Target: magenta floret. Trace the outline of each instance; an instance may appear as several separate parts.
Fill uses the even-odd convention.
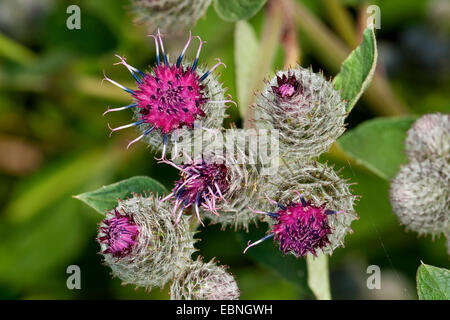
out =
[[[185,125],[192,128],[196,119],[205,116],[201,106],[207,101],[203,94],[204,87],[200,84],[199,77],[191,68],[186,69],[182,66],[170,65],[169,66],[160,64],[153,69],[155,75],[147,74],[142,80],[134,94],[138,104],[137,107],[140,108],[141,120],[152,125],[156,129],[160,129],[163,134],[169,133]]]
[[[120,258],[129,254],[135,244],[137,236],[139,232],[139,227],[136,225],[131,217],[127,215],[122,215],[114,208],[114,214],[115,216],[109,219],[104,219],[100,228],[100,232],[104,234],[104,235],[98,238],[99,242],[107,245],[107,248],[102,253],[104,254],[109,253],[116,257]]]
[[[202,207],[208,211],[218,215],[216,205],[216,201],[225,200],[223,195],[229,190],[230,184],[230,177],[228,169],[226,165],[222,163],[204,161],[204,159],[192,160],[180,167],[172,163],[168,163],[179,169],[181,178],[177,181],[171,193],[164,200],[174,198],[174,213],[179,210],[176,221],[178,221],[184,209],[191,206],[195,207],[196,215],[201,223],[199,208]]]
[[[278,76],[277,77],[277,86],[272,86],[272,89],[275,94],[281,99],[288,99],[295,95],[300,94],[302,94],[303,90],[299,82],[293,74],[289,74],[288,76],[284,75],[282,77]]]
[[[270,202],[278,206],[279,210],[275,212],[257,211],[253,210],[255,213],[267,215],[276,220],[276,222],[269,233],[261,239],[247,246],[244,253],[250,248],[260,243],[269,238],[273,237],[275,241],[279,242],[280,249],[284,254],[291,253],[298,257],[303,257],[308,253],[317,254],[317,250],[326,247],[330,242],[328,235],[332,234],[332,229],[328,223],[327,215],[341,213],[333,210],[326,210],[325,205],[317,206],[306,200],[300,196],[301,202],[292,202],[285,206],[273,200],[269,199]]]
[[[278,215],[275,219],[279,222],[273,227],[274,239],[279,241],[280,245],[280,250],[286,253],[293,251],[298,256],[304,256],[309,252],[315,255],[317,249],[325,247],[329,242],[328,235],[332,233],[327,221],[327,215],[322,207],[315,207],[307,202],[305,207],[302,203],[293,203],[275,213]]]

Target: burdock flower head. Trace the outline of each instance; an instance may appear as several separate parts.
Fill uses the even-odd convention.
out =
[[[184,63],[183,58],[192,39],[191,34],[182,52],[175,63],[170,63],[169,58],[166,54],[160,32],[156,35],[150,35],[155,39],[156,53],[156,64],[151,71],[143,72],[127,64],[121,56],[119,64],[123,64],[131,73],[138,85],[137,89],[133,90],[125,87],[105,76],[106,80],[121,88],[130,94],[134,100],[132,104],[122,107],[107,110],[104,114],[109,112],[130,109],[134,109],[135,122],[114,128],[110,128],[112,132],[131,127],[138,127],[141,135],[129,143],[127,148],[137,141],[143,139],[151,146],[160,148],[162,144],[163,159],[165,157],[166,147],[170,144],[175,144],[171,139],[178,140],[180,136],[189,136],[193,129],[220,129],[225,115],[226,103],[233,101],[225,99],[224,95],[225,91],[212,73],[219,65],[224,65],[220,61],[209,70],[198,65],[200,52],[203,43],[199,37],[200,42],[195,59],[191,64]],[[160,60],[159,47],[161,47],[162,55],[162,61]]]
[[[351,194],[347,182],[336,174],[333,169],[318,163],[291,163],[285,167],[281,167],[279,178],[274,180],[273,189],[269,192],[276,200],[271,199],[267,194],[267,199],[272,205],[277,206],[278,210],[272,211],[252,210],[256,213],[264,215],[271,226],[269,233],[261,239],[249,245],[244,252],[265,240],[272,237],[279,243],[280,249],[285,254],[290,253],[298,257],[303,257],[309,253],[316,255],[319,250],[330,255],[337,246],[343,246],[346,234],[352,232],[350,225],[357,216],[353,208],[355,196]]]
[[[176,226],[172,221],[169,208],[153,196],[146,198],[136,195],[132,198],[124,201],[119,201],[119,205],[114,209],[106,213],[106,217],[100,224],[98,237],[105,263],[111,267],[113,275],[118,277],[126,284],[133,284],[139,287],[143,287],[149,290],[155,286],[162,286],[173,277],[174,273],[186,263],[194,251],[194,244],[193,233],[189,231],[187,219],[182,219]]]
[[[264,127],[278,129],[280,137],[280,149],[282,153],[294,158],[301,158],[306,159],[318,156],[329,149],[330,145],[345,131],[344,122],[346,117],[345,102],[341,98],[340,93],[333,88],[333,84],[325,79],[322,74],[314,73],[299,66],[297,68],[280,71],[268,82],[257,98],[255,106],[255,120],[258,127]]]
[[[450,115],[446,114],[437,113],[433,114],[428,114],[421,117],[415,122],[407,133],[406,146],[406,150],[407,154],[411,160],[415,159],[420,160],[428,159],[434,157],[442,157],[446,158],[450,157]]]
[[[450,177],[450,167],[448,161],[442,158],[437,158],[420,161],[413,160],[408,164],[403,166],[391,183],[390,190],[390,201],[394,212],[397,216],[402,224],[408,228],[421,234],[428,234],[437,235],[443,233],[450,236],[450,227],[449,223],[450,209],[450,191],[449,187]]]
[[[145,24],[151,33],[157,28],[161,28],[163,31],[176,32],[191,27],[198,19],[202,17],[212,0],[131,0],[132,6],[132,10],[137,14],[136,22]]]
[[[225,267],[216,265],[214,261],[211,261],[207,263],[202,262],[199,258],[186,266],[186,268],[176,275],[171,287],[170,294],[172,300],[236,300],[239,298],[240,294],[236,281],[232,275],[225,271]]]
[[[194,160],[192,160],[187,154],[188,162],[182,165],[177,165],[168,161],[164,161],[180,171],[180,179],[175,182],[175,186],[172,191],[163,201],[173,198],[173,212],[176,217],[176,222],[179,220],[185,208],[191,207],[195,209],[198,220],[203,224],[200,215],[200,207],[213,214],[220,215],[217,211],[217,202],[226,201],[224,195],[228,195],[231,182],[231,176],[234,175],[233,169],[228,166],[217,158],[206,158],[202,157]]]
[[[245,145],[239,142],[245,142],[245,137],[240,130],[227,130],[226,135],[216,140],[193,159],[188,155],[184,153],[185,163],[177,164],[166,160],[162,161],[178,169],[180,173],[180,179],[175,182],[175,186],[172,191],[163,201],[171,199],[173,204],[173,214],[179,219],[185,209],[191,207],[194,211],[203,226],[202,218],[206,217],[214,223],[221,223],[223,227],[230,225],[246,228],[249,222],[256,219],[247,206],[253,202],[258,190],[256,183],[260,177],[254,165],[250,165],[248,157],[245,152]]]
[[[313,205],[310,201],[306,201],[299,193],[298,196],[301,202],[291,202],[285,205],[268,198],[269,202],[277,205],[279,210],[275,212],[254,211],[257,213],[265,214],[272,218],[276,221],[270,233],[260,240],[248,246],[244,253],[251,247],[271,237],[280,243],[280,250],[284,253],[292,253],[298,257],[304,256],[309,252],[316,256],[316,250],[321,249],[330,243],[328,235],[332,233],[331,228],[328,223],[327,215],[341,213],[333,210],[326,210],[325,205],[319,206]]]

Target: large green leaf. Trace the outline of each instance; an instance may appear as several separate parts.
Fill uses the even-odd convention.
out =
[[[254,82],[253,77],[255,73],[254,71],[258,60],[259,52],[259,44],[255,33],[251,25],[245,21],[240,21],[236,23],[235,32],[235,46],[234,46],[236,73],[236,82],[240,113],[242,117],[245,117],[253,92],[253,84]]]
[[[219,16],[223,19],[227,21],[235,21],[248,19],[255,15],[262,7],[267,0],[215,0],[214,7]]]
[[[143,176],[136,176],[116,183],[105,186],[93,191],[84,193],[74,196],[76,198],[82,201],[100,213],[104,214],[105,212],[114,208],[117,206],[117,200],[126,198],[132,196],[132,193],[136,193],[140,194],[150,192],[161,195],[167,192],[167,191],[163,185],[157,181],[151,178]]]
[[[363,38],[361,43],[349,56],[343,63],[339,73],[334,80],[334,85],[337,90],[342,90],[341,93],[343,99],[347,101],[346,111],[351,111],[360,97],[370,84],[375,70],[377,59],[377,51],[375,34],[373,28],[366,28],[363,34]]]
[[[417,288],[419,299],[424,300],[450,300],[450,270],[444,268],[440,268],[429,265],[422,263],[422,265],[418,268],[417,273]]]
[[[406,137],[406,132],[414,121],[416,117],[408,116],[409,117],[379,118],[367,121],[360,125],[356,128],[345,133],[337,142],[339,147],[358,162],[369,169],[382,178],[388,180],[394,177],[398,171],[401,164],[405,163],[406,157],[404,150],[404,141]]]

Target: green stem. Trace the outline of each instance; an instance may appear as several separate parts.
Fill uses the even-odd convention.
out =
[[[350,48],[354,49],[357,46],[356,25],[350,14],[343,4],[338,0],[322,0],[323,6],[327,14],[329,20],[333,27]]]
[[[297,64],[301,65],[301,49],[298,40],[298,35],[295,21],[293,13],[289,9],[286,0],[280,0],[280,6],[282,7],[284,16],[284,34],[281,38],[281,42],[284,48],[285,55],[284,62],[284,69],[292,68],[296,68]]]
[[[329,279],[328,256],[324,254],[319,254],[315,257],[308,253],[306,260],[307,264],[308,284],[310,288],[313,292],[318,300],[331,300],[331,295]]]
[[[36,59],[36,54],[26,47],[1,33],[0,34],[0,56],[3,56],[11,60],[23,65],[31,65]]]
[[[259,55],[255,70],[255,74],[252,80],[251,91],[252,95],[249,101],[249,106],[253,104],[254,98],[253,92],[260,90],[264,84],[263,80],[272,69],[273,61],[276,52],[283,27],[283,15],[282,10],[274,1],[269,1],[267,5],[267,12],[262,34],[260,46],[260,55]],[[244,128],[252,128],[251,120],[253,116],[252,109],[248,107],[244,121]]]

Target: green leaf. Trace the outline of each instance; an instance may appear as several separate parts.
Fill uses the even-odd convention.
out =
[[[363,34],[363,39],[361,43],[349,56],[343,63],[340,71],[334,80],[334,85],[337,90],[342,90],[341,93],[343,99],[347,101],[346,111],[351,111],[360,97],[370,84],[375,70],[377,59],[377,50],[375,34],[373,28],[366,28]]]
[[[417,288],[419,299],[424,300],[450,300],[450,270],[444,268],[440,268],[425,264],[422,262],[417,271]]]
[[[117,199],[124,199],[133,195],[131,193],[136,193],[141,194],[147,192],[152,192],[161,195],[167,192],[166,188],[159,182],[151,178],[143,176],[137,176],[106,186],[104,186],[96,190],[73,196],[82,201],[103,215],[107,211],[117,207]]]
[[[253,93],[253,77],[259,54],[259,45],[257,37],[251,25],[245,21],[240,21],[236,23],[235,32],[235,46],[234,46],[237,94],[238,97],[240,114],[244,118]]]
[[[228,21],[232,21],[245,20],[250,18],[256,14],[263,6],[267,0],[215,0],[214,7],[219,16],[224,20]]]
[[[364,166],[382,178],[388,180],[394,177],[400,167],[406,160],[406,156],[404,152],[404,141],[406,137],[406,132],[415,120],[412,115],[407,117],[379,118],[367,121],[360,125],[356,128],[345,133],[337,142],[338,146],[346,153],[350,156],[354,158],[356,162]]]
[[[307,259],[308,281],[308,285],[314,293],[318,300],[331,300],[330,284],[329,279],[328,260],[328,256],[324,254],[320,254],[316,257],[308,254]]]

